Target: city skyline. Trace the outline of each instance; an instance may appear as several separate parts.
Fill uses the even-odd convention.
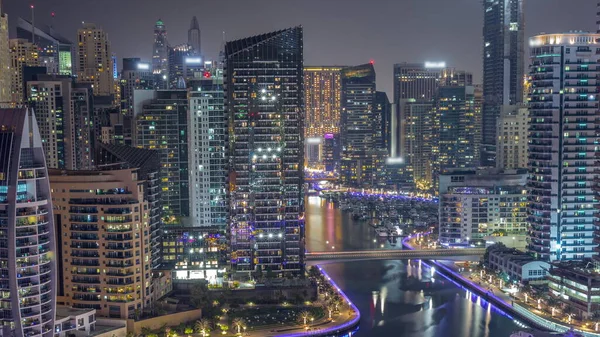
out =
[[[54,28],[72,41],[76,41],[76,32],[82,21],[95,23],[108,33],[112,48],[119,60],[128,57],[140,57],[145,61],[151,61],[154,23],[160,18],[166,25],[170,44],[175,45],[187,42],[189,23],[194,15],[198,16],[204,56],[215,60],[221,48],[224,30],[227,41],[295,25],[303,25],[307,45],[304,63],[310,65],[346,64],[351,65],[364,64],[373,58],[378,76],[378,88],[392,97],[393,64],[401,62],[444,61],[450,66],[474,72],[474,83],[482,83],[482,31],[483,17],[480,2],[463,0],[450,2],[434,0],[426,0],[361,2],[357,0],[344,1],[344,6],[338,1],[320,2],[309,0],[292,6],[267,0],[248,2],[236,2],[231,19],[224,23],[218,15],[202,15],[202,13],[218,13],[232,5],[217,2],[201,4],[188,0],[181,0],[169,7],[168,13],[161,8],[161,2],[132,0],[125,3],[109,0],[98,3],[90,2],[79,12],[72,10],[77,3],[73,0],[59,1],[52,0],[41,3],[33,1],[36,7],[36,25],[51,24],[50,12],[56,12]],[[572,30],[596,31],[595,2],[583,0],[561,1],[530,0],[525,2],[525,39],[542,32],[557,33]],[[30,1],[4,0],[3,11],[9,14],[10,37],[16,37],[15,28],[18,17],[31,18]],[[130,14],[135,11],[136,17],[145,19],[142,25],[139,20],[129,21]],[[246,13],[256,13],[270,20],[263,20]],[[363,13],[380,13],[367,19]],[[115,4],[120,10],[104,11]],[[572,15],[563,17],[564,11],[569,11]],[[431,10],[432,5],[438,6],[436,11]],[[453,27],[441,30],[437,27]],[[419,24],[419,31],[413,28]]]

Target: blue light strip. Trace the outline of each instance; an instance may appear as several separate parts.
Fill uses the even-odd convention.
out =
[[[319,331],[306,331],[287,334],[279,335],[279,337],[295,337],[311,335],[312,336],[324,335],[341,332],[351,329],[360,322],[360,312],[358,309],[350,300],[327,273],[318,265],[316,266],[319,270],[331,284],[338,292],[340,296],[344,299],[356,314],[356,316],[351,320],[345,323],[336,326],[325,328]]]

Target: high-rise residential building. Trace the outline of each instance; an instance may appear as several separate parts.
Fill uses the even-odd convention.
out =
[[[167,31],[164,22],[160,19],[156,21],[154,31],[153,54],[153,61],[152,63],[154,73],[165,74],[168,72],[168,46]]]
[[[376,94],[375,71],[372,63],[344,68],[341,75],[342,83],[342,102],[340,139],[342,148],[341,159],[341,183],[348,186],[363,187],[379,185],[375,177],[376,168],[371,151],[377,149],[381,139],[381,118],[377,118],[375,103]]]
[[[404,142],[403,157],[406,163],[407,170],[412,173],[413,179],[419,190],[427,190],[434,186],[434,177],[432,173],[434,166],[434,149],[436,149],[434,142],[437,141],[436,130],[436,109],[433,101],[410,99],[402,99],[399,104],[403,105],[402,110],[404,113]]]
[[[475,128],[474,126],[475,140],[475,154],[477,163],[481,163],[482,133],[482,120],[483,98],[483,87],[480,83],[474,86],[474,120]]]
[[[11,63],[11,102],[16,103],[21,103],[25,100],[24,90],[23,67],[28,66],[39,66],[38,51],[37,46],[24,39],[10,39],[9,43]]]
[[[326,134],[338,134],[339,130],[341,103],[341,70],[344,68],[340,66],[306,66],[304,69],[304,82],[306,113],[305,128],[305,138],[314,137],[322,137]]]
[[[94,308],[99,317],[123,318],[132,318],[135,312],[150,307],[152,303],[152,256],[148,201],[144,197],[145,181],[140,177],[138,169],[87,171],[50,170],[50,183],[54,205],[57,236],[61,238],[61,244],[56,256],[59,265],[57,299],[59,303],[76,308]]]
[[[151,242],[151,252],[152,268],[158,268],[161,262],[161,221],[162,215],[160,181],[159,177],[161,165],[159,151],[140,149],[125,145],[107,144],[99,144],[96,154],[96,165],[99,170],[109,170],[138,169],[138,178],[145,181],[144,186],[144,198],[148,203],[149,216],[148,220]]]
[[[443,62],[405,63],[394,64],[394,102],[396,103],[403,99],[431,100],[435,97],[440,81],[441,74],[446,68],[446,64]]]
[[[502,106],[502,110],[498,120],[497,130],[496,161],[496,168],[501,169],[509,169],[526,168],[528,161],[528,143],[527,139],[528,133],[528,117],[529,115],[527,107],[523,105],[511,105],[507,106]]]
[[[322,150],[322,162],[324,167],[326,171],[339,171],[340,159],[340,152],[339,135],[329,133],[324,135],[323,139]]]
[[[189,120],[187,124],[190,143],[189,157],[190,191],[190,210],[194,226],[220,226],[224,229],[227,222],[227,201],[226,168],[227,164],[226,149],[226,124],[224,108],[223,70],[216,67],[207,67],[203,79],[192,82],[189,103]]]
[[[134,90],[139,89],[144,89],[149,90],[154,89],[154,78],[150,64],[146,62],[142,62],[140,58],[123,58],[123,65],[120,78],[121,96],[121,112],[128,117],[133,117],[133,98]]]
[[[375,113],[374,118],[374,122],[379,124],[379,128],[375,130],[376,134],[375,147],[381,149],[385,149],[389,151],[389,140],[391,117],[391,104],[386,93],[381,91],[375,91],[374,108]]]
[[[47,74],[53,74],[68,75],[70,76],[75,74],[74,67],[74,59],[73,43],[59,34],[52,26],[38,25],[33,26],[31,22],[19,17],[17,24],[16,30],[18,39],[25,39],[38,47],[39,61],[41,65],[47,68]]]
[[[438,89],[438,93],[436,97],[436,105],[438,130],[438,134],[437,145],[436,167],[435,171],[442,172],[446,169],[457,168],[473,168],[478,167],[479,162],[475,162],[476,157],[475,150],[475,117],[474,86],[443,86]]]
[[[195,55],[192,46],[188,44],[182,44],[170,48],[168,53],[169,63],[169,75],[168,79],[170,88],[175,89],[184,89],[188,87],[187,82],[202,78],[204,74],[204,69],[205,65],[200,56]]]
[[[46,162],[49,168],[54,168],[74,170],[79,169],[91,169],[93,165],[94,136],[92,116],[92,93],[89,85],[74,83],[72,77],[56,75],[38,75],[35,81],[27,81],[27,100],[31,107],[35,109],[40,128],[40,134],[43,141]]]
[[[53,207],[43,148],[37,122],[32,110],[26,109],[0,109],[0,141],[3,145],[0,152],[0,225],[2,232],[0,240],[3,250],[0,260],[2,271],[0,278],[0,287],[4,295],[0,301],[3,311],[0,321],[0,336],[39,336],[50,337],[54,336],[54,321],[56,313],[55,297],[57,286],[56,249],[53,216]]]
[[[467,245],[471,244],[485,246],[485,237],[490,235],[525,236],[528,228],[527,217],[527,169],[499,172],[494,169],[480,170],[453,169],[440,175],[439,192],[439,240],[442,245],[463,244]]]
[[[2,4],[0,0],[0,104],[11,102],[11,83],[10,60],[9,44],[8,21],[8,15],[3,12]]]
[[[484,17],[483,32],[483,92],[484,96],[482,133],[483,139],[481,162],[482,166],[495,167],[495,153],[497,120],[500,114],[502,105],[515,105],[522,102],[524,74],[525,52],[523,0],[483,0]]]
[[[94,95],[113,95],[115,92],[112,55],[107,33],[92,23],[85,23],[82,28],[78,30],[78,47],[77,56],[78,60],[77,75],[77,81],[80,83],[87,83],[92,85]]]
[[[198,19],[194,15],[191,21],[190,26],[188,33],[188,44],[192,49],[192,54],[195,56],[201,56],[201,32],[199,26]]]
[[[594,197],[595,176],[598,122],[597,117],[599,98],[597,92],[600,56],[596,51],[600,46],[600,34],[573,32],[569,33],[540,35],[530,38],[530,68],[531,86],[529,98],[529,161],[528,166],[530,174],[528,183],[529,195],[530,251],[541,259],[551,261],[581,259],[594,256],[597,245],[594,241],[594,217],[598,203]]]
[[[134,130],[134,139],[133,143],[135,147],[159,151],[162,165],[160,175],[161,183],[163,212],[164,216],[189,216],[189,194],[188,153],[189,149],[188,142],[188,90],[160,90],[156,91],[136,90],[134,94],[134,103],[136,100],[135,96],[139,93],[152,95],[137,106],[134,104],[135,125]]]
[[[304,120],[303,77],[303,27],[294,27],[225,43],[225,66],[224,70],[226,111],[229,125],[229,197],[230,202],[229,231],[232,269],[239,274],[270,270],[278,275],[287,274],[301,275],[304,271],[305,245],[303,171]]]

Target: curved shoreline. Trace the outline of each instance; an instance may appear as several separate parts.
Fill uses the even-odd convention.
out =
[[[476,294],[476,295],[494,305],[496,310],[510,318],[516,317],[530,326],[543,331],[563,333],[567,332],[572,328],[567,326],[545,319],[514,303],[509,304],[503,300],[452,270],[443,264],[432,260],[422,260],[426,264],[430,264],[439,268],[438,273],[458,286],[466,290]],[[575,332],[582,334],[586,337],[600,337],[600,334],[573,328]],[[402,240],[402,246],[407,249],[414,250],[414,248],[407,242],[413,237],[409,236]]]
[[[332,286],[337,290],[339,294],[346,302],[350,306],[354,313],[354,317],[352,317],[349,321],[345,321],[341,324],[322,329],[318,331],[300,332],[290,333],[286,334],[278,335],[278,337],[289,337],[312,336],[331,336],[331,334],[341,334],[353,331],[359,324],[361,316],[358,309],[347,296],[339,287],[331,277],[325,272],[321,266],[315,265]]]

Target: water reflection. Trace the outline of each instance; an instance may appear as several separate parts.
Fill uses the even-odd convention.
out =
[[[361,324],[356,336],[391,336],[408,337],[425,336],[506,337],[517,328],[509,318],[498,313],[485,301],[477,296],[459,288],[441,276],[432,268],[418,260],[368,261],[325,264],[323,267],[361,311]],[[376,249],[383,243],[387,249],[393,248],[386,241],[377,240],[371,228],[365,222],[354,222],[350,217],[318,197],[310,197],[307,203],[307,248],[312,251],[332,250],[332,246],[339,250]]]

